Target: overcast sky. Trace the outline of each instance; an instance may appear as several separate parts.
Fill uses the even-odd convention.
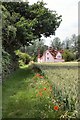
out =
[[[50,43],[50,39],[51,40],[55,37],[59,37],[61,40],[62,41],[67,37],[69,37],[70,38],[72,34],[76,34],[77,36],[78,32],[78,4],[79,0],[43,0],[46,4],[47,2],[47,6],[50,10],[54,10],[60,15],[62,15],[62,21],[59,28],[56,30],[56,35],[51,37],[52,38],[48,38],[46,39],[45,37],[45,43],[48,45]],[[38,1],[39,0],[28,0],[30,4],[32,4]]]

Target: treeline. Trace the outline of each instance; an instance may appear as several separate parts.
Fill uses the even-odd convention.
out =
[[[60,38],[57,37],[52,40],[51,43],[51,47],[55,49],[59,50],[63,49],[64,51],[63,57],[65,60],[66,61],[71,61],[75,60],[79,61],[80,57],[80,36],[78,35],[77,37],[74,33],[69,39],[68,37],[63,41],[61,42]]]
[[[51,47],[54,49],[59,50],[64,50],[63,57],[65,60],[66,61],[75,61],[73,60],[79,61],[80,57],[80,51],[79,53],[80,49],[79,51],[80,47],[80,36],[76,36],[74,33],[71,37],[72,38],[67,38],[63,41],[61,41],[59,37],[56,37],[51,41],[50,46]],[[36,61],[37,61],[38,51],[40,48],[40,52],[42,55],[44,51],[48,49],[48,48],[47,44],[46,46],[44,41],[42,38],[39,42],[39,40],[34,41],[33,45],[31,45],[27,47],[25,46],[26,47],[21,47],[20,51],[21,50],[23,52],[28,53],[31,57],[32,55],[33,60]]]
[[[58,27],[59,27],[62,20],[61,15],[58,15],[56,11],[52,11],[45,7],[46,4],[45,3],[41,1],[42,2],[33,3],[35,4],[30,5],[29,2],[3,2],[1,6],[2,12],[2,37],[3,49],[2,53],[3,57],[3,73],[10,73],[10,68],[12,72],[13,71],[14,71],[18,65],[17,64],[18,58],[15,54],[15,51],[19,49],[21,48],[19,47],[29,46],[34,43],[35,40],[40,40],[41,36],[49,37],[51,35],[55,35],[55,32]]]

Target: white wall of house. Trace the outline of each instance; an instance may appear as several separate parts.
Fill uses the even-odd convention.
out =
[[[50,52],[47,50],[46,53],[46,61],[44,62],[54,62],[54,59]]]
[[[62,60],[62,56],[60,52],[58,52],[56,56],[56,58],[60,60],[61,58]]]
[[[39,58],[37,60],[39,64],[41,61],[41,59]]]
[[[64,59],[54,59],[54,62],[64,62]]]
[[[62,54],[59,52],[57,53],[56,58],[55,60],[54,58],[48,50],[47,50],[42,54],[44,55],[40,58],[38,58],[38,62],[40,63],[41,62],[64,62],[64,59],[62,59]]]
[[[46,60],[46,52],[44,52],[42,58],[42,62],[45,62]]]

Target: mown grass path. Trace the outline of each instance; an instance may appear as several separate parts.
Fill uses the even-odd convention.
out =
[[[18,70],[8,78],[7,79],[4,83],[3,81],[3,112],[2,110],[3,114],[3,117],[14,117],[12,118],[17,117],[20,115],[22,116],[22,113],[24,118],[25,116],[24,117],[25,112],[25,107],[27,111],[27,105],[30,103],[26,104],[26,106],[24,105],[25,101],[24,101],[26,96],[28,95],[28,85],[31,81],[31,79],[34,75],[35,74],[31,71],[32,70],[27,68],[27,67],[23,68],[22,68]],[[23,100],[20,101],[19,100],[19,104],[18,102],[18,98]],[[23,96],[23,99],[22,98]]]

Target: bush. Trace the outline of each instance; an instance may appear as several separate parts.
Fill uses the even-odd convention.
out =
[[[18,62],[15,55],[15,58],[12,57],[14,56],[12,56],[7,52],[3,49],[2,50],[2,73],[3,79],[7,77],[8,75],[14,71],[15,71],[18,66]]]
[[[67,63],[67,61],[71,61],[75,60],[76,57],[75,54],[68,50],[65,50],[63,54],[63,57]]]
[[[4,77],[4,76],[8,75],[10,72],[9,68],[11,64],[10,59],[10,55],[2,49],[2,59],[3,57],[2,62],[2,69],[3,79]]]
[[[16,55],[20,56],[19,57],[19,61],[20,65],[28,64],[32,59],[27,53],[23,53],[19,50],[17,50],[16,53]]]

